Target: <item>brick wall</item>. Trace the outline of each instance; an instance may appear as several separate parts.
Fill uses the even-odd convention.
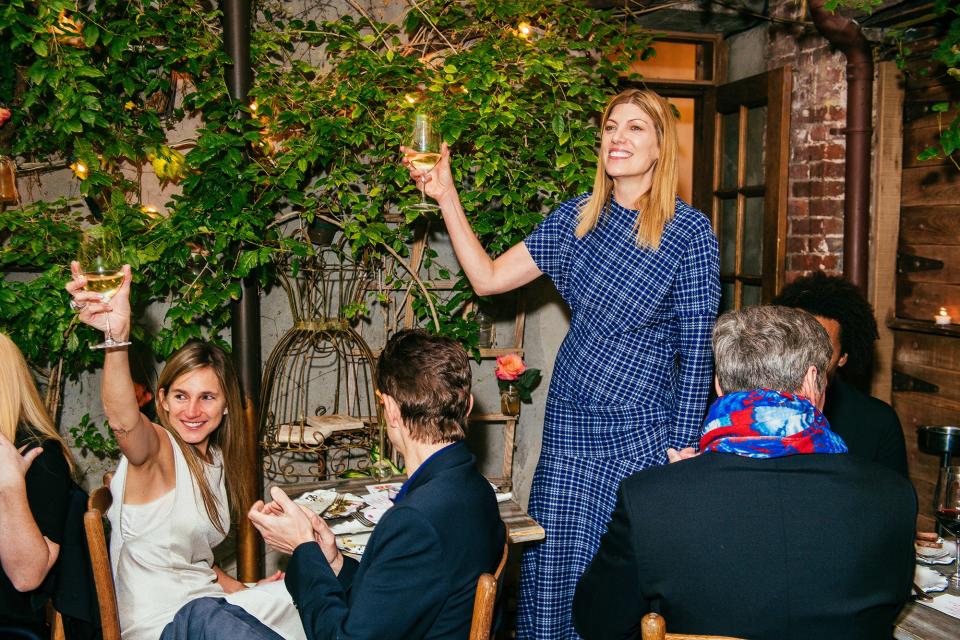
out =
[[[842,53],[831,50],[829,43],[812,29],[799,31],[780,25],[772,25],[769,35],[768,69],[789,65],[793,68],[793,98],[792,102],[788,200],[788,225],[786,253],[786,282],[811,271],[820,269],[833,274],[841,273],[842,261],[845,140],[842,133],[846,117],[846,61]],[[797,18],[795,2],[779,0],[771,10],[780,17]]]

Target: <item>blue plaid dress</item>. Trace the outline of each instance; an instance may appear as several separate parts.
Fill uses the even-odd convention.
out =
[[[572,312],[569,331],[558,352],[546,404],[542,450],[533,481],[528,511],[546,529],[546,540],[528,546],[523,555],[517,638],[547,640],[578,638],[572,627],[571,606],[576,583],[595,553],[612,512],[621,479],[646,467],[666,463],[665,448],[692,446],[698,439],[712,374],[711,335],[719,303],[718,244],[707,217],[677,198],[674,218],[665,228],[658,251],[638,248],[634,226],[637,213],[613,201],[595,229],[578,241],[574,234],[579,209],[589,193],[561,204],[524,242],[538,267],[550,277]]]

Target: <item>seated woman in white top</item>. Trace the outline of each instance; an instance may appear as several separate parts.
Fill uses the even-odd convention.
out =
[[[123,455],[110,487],[115,501],[108,515],[112,526],[111,553],[123,640],[156,640],[181,606],[198,597],[219,596],[246,610],[283,637],[295,640],[305,637],[300,619],[278,573],[250,589],[214,565],[213,548],[225,538],[233,519],[241,517],[255,498],[239,472],[243,408],[237,380],[230,358],[216,345],[193,341],[172,355],[158,378],[156,411],[160,424],[153,424],[139,410],[125,347],[106,349],[101,393],[105,414]],[[73,280],[66,285],[82,322],[102,330],[109,325],[114,337],[124,342],[130,331],[130,267],[125,265],[123,285],[107,304],[96,293],[83,290],[84,279],[75,261],[72,265]]]

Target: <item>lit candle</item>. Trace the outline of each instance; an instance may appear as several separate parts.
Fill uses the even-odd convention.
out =
[[[949,316],[945,307],[941,307],[938,314],[935,317],[935,323],[938,325],[950,325],[952,321],[950,314]]]

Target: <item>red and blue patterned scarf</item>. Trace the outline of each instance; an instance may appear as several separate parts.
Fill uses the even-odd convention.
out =
[[[730,393],[721,397],[710,407],[700,444],[700,452],[713,451],[730,453],[753,458],[771,458],[814,453],[845,453],[849,450],[843,440],[831,430],[828,422],[822,413],[804,397],[766,389]]]

